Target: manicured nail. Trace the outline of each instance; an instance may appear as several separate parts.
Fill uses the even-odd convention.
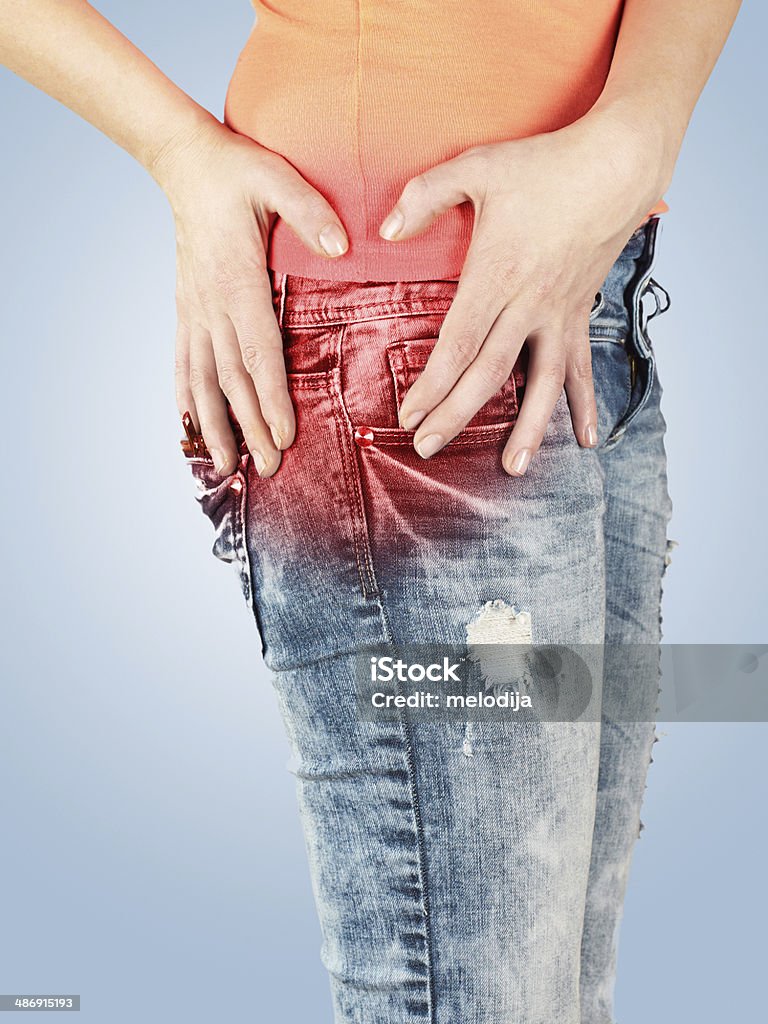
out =
[[[406,416],[405,419],[401,419],[401,426],[407,430],[415,430],[418,425],[419,425],[426,415],[426,411],[419,410],[411,413]]]
[[[261,477],[266,467],[266,462],[262,454],[257,450],[252,450],[252,457],[258,473]]]
[[[530,449],[523,448],[516,453],[510,465],[511,471],[518,476],[524,474],[530,462],[532,454]]]
[[[278,450],[282,450],[282,437],[280,433],[275,426],[270,424],[269,428],[275,445]]]
[[[445,442],[442,436],[437,434],[430,434],[424,438],[415,446],[418,453],[423,459],[428,459],[444,446]]]
[[[379,231],[380,235],[389,240],[393,240],[402,229],[405,223],[405,218],[399,208],[395,208],[385,220],[381,226]]]
[[[345,234],[337,224],[332,223],[325,226],[320,232],[318,238],[321,246],[327,255],[332,256],[337,256],[341,255],[347,251],[348,245],[347,239]]]
[[[593,447],[597,444],[598,440],[596,428],[593,424],[588,424],[584,430],[584,442],[586,446]]]
[[[227,467],[227,459],[223,452],[216,448],[211,448],[209,451],[213,460],[216,471],[220,474],[224,474]]]

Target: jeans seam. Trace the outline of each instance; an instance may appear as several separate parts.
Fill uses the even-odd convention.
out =
[[[614,448],[632,422],[645,405],[653,388],[655,376],[655,360],[652,348],[645,340],[642,319],[642,296],[649,281],[656,263],[657,249],[657,239],[661,219],[657,216],[650,219],[645,229],[647,233],[646,242],[641,255],[642,264],[640,269],[635,275],[631,284],[632,303],[630,313],[630,329],[627,339],[628,346],[634,356],[645,364],[647,375],[642,392],[634,408],[630,406],[611,432],[603,447],[607,449]]]
[[[373,570],[368,536],[367,521],[358,478],[359,470],[355,461],[355,454],[351,449],[351,425],[346,414],[339,377],[340,367],[338,363],[332,381],[332,388],[334,395],[332,406],[340,449],[342,469],[347,495],[350,506],[352,525],[352,539],[363,598],[378,597],[379,589]],[[339,348],[345,331],[341,330],[339,341]]]
[[[335,306],[331,309],[303,310],[299,316],[289,310],[284,319],[284,326],[297,328],[335,325],[401,317],[427,316],[433,314],[447,313],[451,304],[449,300],[398,300],[394,302],[366,304],[347,306]],[[366,312],[367,316],[359,317],[354,314]]]
[[[424,958],[426,970],[427,1002],[429,1024],[436,1024],[436,983],[434,975],[433,938],[432,928],[431,903],[429,893],[429,877],[423,820],[416,776],[416,761],[412,730],[407,708],[401,708],[397,711],[404,742],[404,757],[410,795],[410,803],[416,842],[416,855],[419,883],[420,901],[424,924]],[[381,593],[377,593],[377,602],[385,635],[389,644],[394,643],[394,635]]]
[[[446,451],[454,448],[484,445],[503,439],[515,426],[517,419],[485,425],[479,425],[469,428],[474,433],[469,437],[463,437],[461,433],[444,445],[442,451]],[[387,427],[378,429],[374,424],[370,425],[375,437],[375,447],[394,447],[413,448],[414,431],[402,431],[402,436],[382,437],[382,434],[396,434],[398,428]]]
[[[317,390],[326,388],[332,383],[333,375],[333,371],[328,371],[310,372],[305,374],[288,372],[287,375],[289,390],[294,389],[313,389]]]
[[[416,847],[422,910],[424,921],[424,951],[426,971],[428,1012],[429,1024],[436,1024],[436,988],[434,974],[433,941],[431,910],[431,903],[429,895],[429,878],[423,821],[416,777],[416,764],[411,726],[406,709],[400,709],[400,718],[405,740],[405,758],[411,796],[411,807],[413,815],[416,837]]]
[[[436,1024],[436,984],[434,974],[433,940],[431,910],[431,902],[429,894],[429,877],[423,820],[416,776],[416,759],[412,731],[407,708],[399,708],[398,715],[404,743],[403,753],[410,797],[410,805],[415,835],[416,859],[419,882],[420,903],[424,924],[424,957],[426,972],[427,1002],[428,1010],[427,1015],[429,1024]],[[381,592],[377,589],[376,598],[384,634],[388,644],[394,644],[394,635]],[[364,503],[361,482],[361,499]]]

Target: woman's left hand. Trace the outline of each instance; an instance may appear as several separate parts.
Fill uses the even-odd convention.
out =
[[[661,145],[610,114],[590,113],[570,126],[548,134],[472,148],[410,180],[379,232],[393,242],[419,235],[444,211],[469,200],[474,206],[474,232],[455,296],[425,369],[406,395],[399,414],[402,427],[415,430],[414,446],[427,459],[455,437],[510,375],[524,342],[528,345],[528,375],[518,419],[504,450],[503,463],[508,474],[522,475],[539,447],[564,385],[578,442],[588,448],[597,444],[597,418],[591,367],[589,316],[597,293],[626,242],[662,194],[667,182]]]

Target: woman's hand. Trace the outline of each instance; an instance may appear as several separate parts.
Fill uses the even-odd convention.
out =
[[[229,400],[260,476],[271,476],[280,465],[280,451],[291,445],[295,432],[295,417],[287,386],[281,334],[274,312],[266,259],[269,231],[278,214],[314,253],[330,257],[342,255],[349,245],[341,222],[326,200],[282,157],[237,134],[213,119],[190,134],[174,141],[159,156],[150,169],[169,198],[175,218],[177,241],[177,283],[176,396],[180,415],[189,410],[221,474],[233,471],[238,454],[225,403]]]
[[[405,426],[420,425],[414,441],[424,457],[441,448],[501,385],[526,339],[530,350],[529,380],[520,416],[504,454],[510,472],[523,472],[540,442],[564,382],[578,439],[593,445],[596,420],[586,323],[592,300],[627,238],[665,189],[692,110],[728,34],[741,0],[625,0],[610,72],[597,104],[579,121],[559,131],[519,141],[476,147],[412,180],[398,203],[404,222],[383,237],[412,238],[447,208],[469,200],[475,206],[475,229],[465,270],[430,363],[405,399],[401,413]],[[341,256],[347,245],[342,225],[326,201],[280,156],[230,132],[182,91],[85,0],[0,1],[0,61],[95,125],[150,170],[169,196],[176,217],[179,261],[178,411],[190,410],[221,471],[233,468],[236,452],[223,398],[228,398],[263,475],[274,472],[294,433],[294,417],[286,386],[279,333],[272,310],[265,255],[271,221],[280,214],[314,253]]]
[[[395,208],[379,229],[382,236],[394,241],[415,237],[447,209],[469,200],[476,211],[473,235],[455,297],[427,365],[404,399],[399,416],[403,427],[415,430],[414,446],[427,459],[455,437],[509,376],[524,342],[528,342],[528,378],[519,417],[504,450],[503,467],[514,476],[524,473],[541,442],[564,384],[577,440],[589,448],[598,442],[588,323],[595,296],[624,245],[662,193],[666,184],[662,148],[619,120],[596,112],[559,131],[520,140],[475,147],[407,182]]]

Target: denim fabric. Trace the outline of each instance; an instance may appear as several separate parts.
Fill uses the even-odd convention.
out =
[[[540,450],[522,479],[505,474],[500,457],[526,385],[524,356],[505,387],[442,452],[425,462],[412,449],[412,435],[397,426],[398,402],[425,362],[455,292],[455,281],[338,282],[271,275],[298,427],[296,440],[273,479],[259,479],[245,450],[234,474],[220,480],[207,456],[189,457],[202,508],[215,526],[214,554],[233,564],[257,626],[292,750],[292,760],[337,1024],[553,1024],[610,1024],[619,921],[654,735],[650,722],[431,722],[403,713],[390,722],[361,720],[355,701],[355,650],[374,643],[465,643],[468,629],[488,607],[510,608],[536,644],[656,643],[660,637],[660,604],[671,506],[667,491],[661,392],[647,324],[666,294],[650,277],[658,228],[656,217],[635,232],[607,278],[591,316],[591,340],[601,443],[593,450],[576,443],[564,393],[558,402]],[[605,689],[629,685],[614,661],[607,660]]]

